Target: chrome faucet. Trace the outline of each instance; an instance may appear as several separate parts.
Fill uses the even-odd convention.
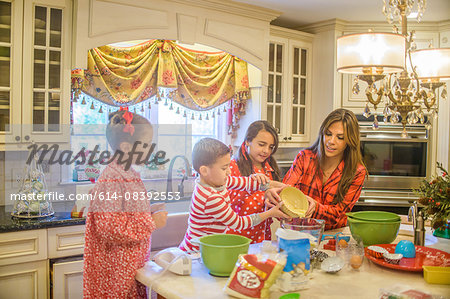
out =
[[[418,210],[417,203],[415,200],[413,204],[410,208],[408,214],[408,221],[412,221],[413,223],[414,237],[414,243],[415,245],[424,246],[425,240],[425,231],[424,224],[425,220],[423,214],[423,212]]]
[[[178,186],[178,192],[180,192],[180,197],[184,197],[184,181],[190,177],[191,175],[191,168],[188,159],[184,156],[180,155],[176,155],[171,161],[169,165],[168,173],[167,184],[166,192],[172,192],[172,175],[174,163],[175,162],[177,158],[181,158],[184,160],[185,172],[179,185]]]

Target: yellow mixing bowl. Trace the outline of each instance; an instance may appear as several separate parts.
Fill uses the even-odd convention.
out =
[[[309,203],[306,197],[303,192],[298,189],[294,187],[286,187],[281,191],[280,196],[282,200],[283,204],[281,210],[288,215],[295,218],[300,217],[304,217],[308,208]]]

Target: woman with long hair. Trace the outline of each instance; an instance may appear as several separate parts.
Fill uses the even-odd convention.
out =
[[[290,169],[284,178],[283,183],[296,187],[306,195],[309,202],[309,207],[305,217],[324,219],[326,223],[326,229],[338,228],[346,225],[347,218],[345,213],[351,211],[354,205],[358,201],[367,172],[363,162],[360,147],[360,134],[357,119],[353,112],[345,109],[336,109],[329,114],[320,126],[318,138],[312,146],[300,151]],[[280,200],[278,195],[273,191],[267,191],[266,196],[269,207]]]
[[[277,151],[278,145],[278,135],[272,125],[266,121],[260,120],[252,123],[248,128],[243,142],[237,153],[230,163],[231,176],[250,176],[256,174],[262,174],[267,176],[271,180],[271,187],[282,186],[280,182],[277,186],[276,181],[280,181],[280,174],[278,166],[273,154]],[[264,191],[248,192],[250,191],[230,191],[231,208],[240,216],[263,212],[265,210]],[[272,221],[269,219],[249,229],[238,231],[230,229],[226,233],[243,235],[253,240],[253,243],[258,243],[271,238],[270,231],[270,225]]]

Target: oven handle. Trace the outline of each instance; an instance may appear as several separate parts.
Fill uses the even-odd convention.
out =
[[[426,143],[430,140],[423,138],[407,138],[409,139],[402,138],[388,137],[385,136],[381,137],[361,137],[360,140],[363,141],[380,141],[399,142],[413,142]]]
[[[379,133],[388,134],[401,134],[402,132],[402,130],[378,130],[374,131],[373,129],[362,129],[361,128],[360,133],[364,133],[372,135],[381,134]],[[426,130],[408,130],[408,134],[422,135],[426,135],[427,134]]]
[[[379,199],[396,200],[402,200],[413,201],[418,199],[418,197],[413,197],[395,196],[375,196],[377,195],[371,196],[366,195],[362,195],[361,194],[360,199]]]

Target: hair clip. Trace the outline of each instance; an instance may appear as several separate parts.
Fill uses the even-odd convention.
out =
[[[123,115],[124,120],[125,118],[126,123],[125,128],[124,126],[123,132],[129,132],[131,136],[134,134],[135,129],[133,125],[131,123],[133,119],[133,113],[126,111]]]

